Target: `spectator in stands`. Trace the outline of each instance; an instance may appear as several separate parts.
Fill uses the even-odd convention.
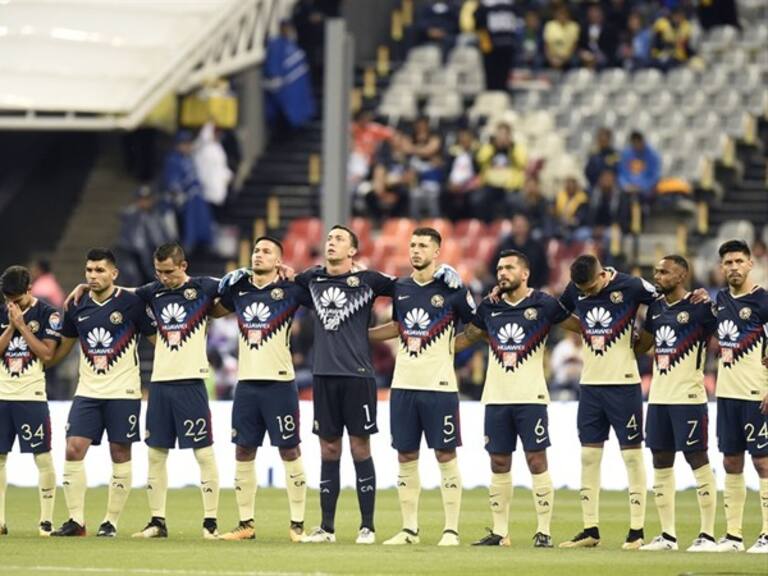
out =
[[[642,15],[638,12],[633,12],[628,16],[627,29],[623,36],[619,49],[619,55],[623,67],[628,70],[632,71],[649,66],[650,61],[650,55],[652,36],[650,30],[645,26]]]
[[[601,173],[596,184],[591,190],[590,225],[596,228],[607,230],[614,223],[618,224],[624,232],[628,230],[630,221],[630,208],[627,195],[619,188],[615,171],[606,167]],[[601,231],[597,230],[594,235],[598,238],[602,236]]]
[[[523,187],[523,210],[530,222],[533,236],[537,240],[549,238],[552,233],[551,210],[549,203],[543,195],[539,179],[534,176],[528,176]]]
[[[555,345],[550,356],[551,374],[550,395],[552,400],[574,400],[578,398],[580,377],[583,364],[582,349],[582,341],[579,335],[571,332],[565,332],[565,336]]]
[[[209,122],[201,129],[196,142],[193,157],[202,188],[204,198],[210,205],[214,213],[224,205],[228,197],[229,187],[233,174],[228,165],[227,156],[221,141],[221,131],[214,126],[213,122]]]
[[[593,69],[600,69],[614,65],[618,46],[618,39],[616,31],[606,24],[603,10],[599,4],[590,4],[587,9],[587,19],[585,25],[581,27],[579,42],[579,58],[585,67]]]
[[[565,70],[575,63],[576,50],[580,33],[580,26],[571,19],[570,11],[565,4],[559,4],[555,10],[554,19],[547,22],[544,28],[545,56],[550,67],[559,70]]]
[[[449,0],[432,0],[422,6],[417,18],[418,38],[419,43],[432,43],[440,47],[444,57],[453,46],[459,29],[459,13],[456,4]]]
[[[535,10],[527,10],[525,14],[523,26],[519,28],[517,37],[516,62],[518,66],[536,71],[542,68],[545,64],[543,32],[539,12]]]
[[[534,288],[540,288],[546,285],[549,279],[549,268],[545,248],[545,243],[534,239],[531,233],[531,227],[528,218],[520,213],[514,216],[511,221],[512,229],[510,234],[501,240],[492,260],[489,271],[494,273],[498,262],[500,253],[505,250],[513,249],[525,253],[530,262],[530,275],[528,285]]]
[[[440,191],[444,178],[442,148],[442,137],[431,129],[428,117],[420,117],[414,123],[412,133],[405,138],[405,152],[410,159],[410,165],[416,175],[416,185],[411,189],[410,200],[410,213],[413,218],[428,217],[438,217],[440,210]]]
[[[623,37],[627,29],[628,20],[632,7],[630,4],[635,4],[634,0],[629,0],[629,3],[625,0],[610,0],[607,2],[603,2],[605,9],[606,23],[614,32],[619,37]]]
[[[597,183],[599,177],[605,169],[617,170],[620,158],[618,152],[613,145],[613,134],[611,130],[605,127],[600,127],[596,133],[594,145],[585,168],[585,176],[590,187],[594,187]]]
[[[675,8],[669,17],[663,16],[657,19],[653,27],[653,44],[651,54],[654,65],[663,70],[667,70],[682,64],[687,63],[693,54],[691,39],[692,30],[690,22],[688,21],[682,8]]]
[[[390,141],[383,144],[377,156],[373,174],[373,189],[366,197],[366,202],[370,215],[379,220],[390,217],[403,217],[407,215],[410,191],[416,182],[416,176],[410,165],[407,149],[408,145],[406,136],[400,132],[396,132]]]
[[[708,31],[712,28],[726,25],[741,28],[739,21],[736,0],[703,0],[698,3],[698,19],[703,29]]]
[[[299,0],[294,7],[292,20],[297,33],[297,40],[299,45],[307,55],[307,59],[310,65],[312,77],[322,78],[325,31],[325,22],[327,18],[341,17],[340,5],[342,0]]]
[[[480,48],[483,54],[487,90],[507,90],[509,74],[514,65],[517,21],[513,0],[481,0],[475,13],[476,29],[478,34]]]
[[[354,191],[360,183],[369,177],[376,152],[383,143],[388,141],[393,135],[392,129],[375,121],[373,112],[369,109],[364,108],[356,113],[351,129],[352,137],[352,152],[350,156],[348,167],[348,174],[350,189]]]
[[[527,165],[527,152],[524,146],[514,141],[511,126],[501,121],[496,127],[495,133],[491,140],[479,149],[476,160],[480,167],[483,188],[471,197],[473,216],[489,222],[507,213],[520,211],[522,205],[520,194]]]
[[[756,239],[752,246],[752,254],[753,266],[751,274],[752,280],[757,284],[765,288],[768,287],[768,248],[765,243],[760,239]]]
[[[43,299],[56,308],[61,308],[64,302],[65,296],[61,287],[52,270],[50,261],[46,259],[39,259],[32,262],[29,267],[31,279],[31,293],[34,297]]]
[[[643,134],[634,130],[630,135],[629,144],[622,152],[619,167],[619,185],[625,192],[636,196],[643,204],[648,204],[653,200],[656,186],[661,176],[661,160],[658,154],[645,140]]]
[[[566,237],[575,241],[585,241],[591,237],[591,231],[588,227],[589,223],[589,197],[580,184],[577,174],[571,174],[565,178],[564,187],[556,194],[554,212],[557,226],[566,233]]]
[[[478,148],[474,134],[469,128],[464,127],[458,131],[456,144],[449,151],[447,165],[447,175],[446,192],[444,196],[444,203],[446,215],[453,220],[463,219],[467,216],[469,204],[468,197],[479,189],[480,183],[475,157]]]

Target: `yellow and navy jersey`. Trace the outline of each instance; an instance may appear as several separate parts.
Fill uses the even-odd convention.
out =
[[[545,347],[552,327],[568,318],[569,314],[556,299],[538,290],[531,290],[529,295],[514,303],[502,300],[496,303],[486,300],[481,303],[472,322],[488,334],[489,346],[489,357],[482,399],[483,404],[549,404],[549,397],[544,372],[543,360]]]
[[[649,404],[699,404],[707,402],[707,394],[704,385],[704,367],[707,343],[715,330],[716,320],[710,303],[693,304],[688,293],[684,298],[671,305],[662,297],[651,304],[648,309],[644,328],[654,339],[654,364],[653,377],[649,395]]]
[[[46,401],[46,384],[43,364],[35,355],[20,332],[14,330],[7,348],[3,353],[0,365],[0,400],[35,401]],[[61,315],[57,310],[42,300],[37,299],[23,314],[24,319],[33,334],[40,340],[51,340],[57,343],[60,341]],[[7,310],[3,304],[0,308],[0,332],[4,331],[10,323]]]
[[[395,285],[393,300],[393,320],[397,325],[399,333],[399,342],[391,388],[448,392],[456,392],[458,388],[454,368],[454,357],[453,340],[458,320],[467,323],[472,319],[475,311],[475,303],[467,288],[452,289],[440,281],[434,280],[422,285],[410,277],[398,279]]]
[[[655,288],[645,280],[624,274],[611,269],[607,269],[612,275],[610,281],[598,294],[590,296],[581,294],[573,283],[569,284],[560,299],[561,304],[579,320],[581,332],[584,343],[584,365],[581,378],[581,384],[592,385],[609,384],[636,384],[641,382],[632,343],[632,333],[634,321],[640,305],[649,305],[658,297]]]
[[[84,296],[78,305],[73,305],[65,312],[61,332],[63,337],[79,339],[80,349],[79,379],[75,396],[103,399],[128,399],[141,397],[141,386],[137,344],[140,335],[150,335],[155,333],[155,327],[141,299],[127,291],[117,288],[112,296],[104,302],[96,302],[88,295]]]
[[[150,309],[156,322],[158,336],[156,342],[153,370],[151,378],[153,382],[163,382],[196,379],[205,379],[209,373],[209,366],[206,347],[206,337],[209,315],[218,297],[218,280],[208,277],[192,277],[182,286],[175,288],[167,288],[158,282],[153,282],[137,289],[136,293]]]
[[[762,365],[762,359],[768,352],[768,292],[757,285],[750,293],[737,297],[732,296],[728,289],[721,290],[716,297],[717,336],[720,347],[716,392],[718,397],[757,401],[761,401],[768,391],[768,368]]]
[[[229,310],[235,312],[239,329],[239,350],[238,377],[240,381],[252,380],[289,381],[294,380],[294,371],[290,347],[290,331],[294,316],[300,305],[311,306],[306,290],[292,282],[278,281],[259,287],[251,282],[248,276],[231,286],[227,286],[221,294],[221,304]]]
[[[309,269],[296,277],[296,283],[307,291],[315,311],[314,332],[314,351],[313,374],[324,376],[345,376],[369,378],[374,377],[367,331],[370,323],[372,309],[375,298],[379,296],[393,296],[395,278],[375,271],[367,270],[337,275],[329,275],[324,267],[317,266]]]

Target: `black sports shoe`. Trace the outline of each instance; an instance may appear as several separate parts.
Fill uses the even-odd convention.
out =
[[[168,533],[166,523],[164,518],[160,517],[152,517],[149,523],[140,531],[132,534],[132,538],[168,538]]]
[[[50,536],[57,537],[81,537],[86,536],[86,528],[83,524],[82,526],[70,518],[59,529],[52,532]]]
[[[8,530],[6,525],[4,524],[0,524],[0,536],[6,535],[8,534]]]
[[[117,528],[109,521],[105,521],[100,525],[97,533],[97,537],[108,537],[112,538],[117,536]]]
[[[568,548],[595,547],[599,545],[600,539],[599,531],[597,527],[592,527],[584,529],[570,540],[559,544],[559,548]]]
[[[553,548],[553,545],[551,536],[537,531],[533,538],[534,542],[534,548]]]
[[[626,538],[625,542],[622,546],[622,549],[627,550],[632,550],[639,549],[644,543],[644,531],[641,527],[641,529],[630,529]]]
[[[472,546],[510,546],[510,540],[508,536],[503,537],[494,533],[489,530],[487,535],[483,538],[473,543],[472,542]]]
[[[51,521],[44,521],[39,523],[39,536],[46,537],[50,536],[53,530]]]
[[[217,520],[214,518],[204,518],[203,525],[203,535],[204,539],[210,539],[214,540],[219,539],[219,534],[217,524]]]

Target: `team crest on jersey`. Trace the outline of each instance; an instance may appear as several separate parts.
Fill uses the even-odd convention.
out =
[[[49,317],[49,326],[54,330],[59,330],[61,327],[61,315],[57,312],[53,312]]]
[[[745,320],[745,321],[750,319],[752,313],[752,309],[748,307],[744,307],[739,310],[739,315],[740,319]]]
[[[347,285],[352,288],[356,288],[360,285],[360,281],[358,277],[356,276],[351,276],[346,279],[346,281]]]
[[[688,312],[686,311],[680,311],[682,312],[678,313],[676,319],[678,323],[683,324],[688,324],[690,320],[690,316]]]
[[[610,294],[610,299],[613,304],[618,304],[622,303],[624,299],[623,296],[622,292],[619,291],[615,291]]]
[[[443,296],[439,294],[436,294],[432,296],[431,301],[430,301],[432,306],[437,308],[441,308],[445,305],[445,301]]]
[[[198,291],[194,288],[188,288],[183,291],[184,298],[191,301],[197,299],[198,295]]]
[[[114,311],[114,312],[110,314],[109,319],[112,324],[117,325],[122,324],[124,319],[122,313],[118,311]]]
[[[285,295],[284,290],[280,288],[274,288],[270,293],[271,298],[274,300],[278,301],[284,299]]]
[[[526,320],[533,321],[537,319],[538,317],[538,313],[536,309],[534,308],[527,308],[524,312],[524,317]]]
[[[36,333],[39,331],[40,327],[39,323],[35,320],[33,320],[28,323],[28,326],[31,332]]]

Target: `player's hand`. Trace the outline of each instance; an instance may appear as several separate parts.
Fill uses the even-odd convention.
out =
[[[88,285],[82,283],[77,285],[67,297],[64,303],[64,309],[67,310],[73,301],[76,306],[89,289]]]
[[[706,289],[702,288],[698,288],[692,292],[691,299],[692,304],[698,304],[710,302],[709,294]]]
[[[23,313],[17,303],[11,302],[7,302],[7,309],[10,323],[17,329],[20,330],[25,326],[25,322],[23,317]]]
[[[462,287],[463,285],[461,278],[457,270],[446,264],[441,264],[434,274],[433,278],[440,280],[452,289],[457,289]]]
[[[278,274],[280,279],[284,280],[293,281],[296,275],[295,269],[285,264],[278,265]]]
[[[763,415],[768,415],[768,393],[767,393],[762,400],[760,404],[760,410]]]
[[[219,282],[218,289],[219,294],[221,294],[228,288],[240,281],[244,277],[248,276],[251,272],[250,268],[242,267],[232,271],[223,276]]]
[[[490,301],[495,304],[501,300],[501,291],[500,286],[496,285],[487,296]]]
[[[768,368],[768,356],[766,356],[762,358],[762,363],[765,368]]]

